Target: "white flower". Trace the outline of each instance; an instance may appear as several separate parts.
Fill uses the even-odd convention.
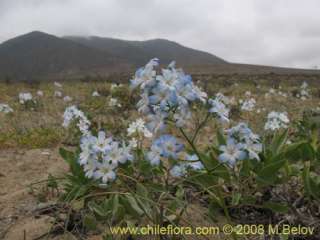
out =
[[[308,88],[308,83],[304,81],[301,86],[302,89],[304,89]]]
[[[216,98],[214,99],[218,100],[226,105],[232,104],[234,101],[235,100],[234,97],[230,97],[232,98],[226,96],[223,94],[219,92],[216,94]]]
[[[13,110],[8,104],[0,104],[0,112],[2,112],[6,114],[14,111]]]
[[[134,122],[130,123],[130,124],[127,130],[128,134],[128,136],[130,136],[134,134],[141,134],[145,137],[147,138],[151,138],[153,135],[147,128],[143,119],[139,118]]]
[[[138,142],[135,138],[131,138],[133,139],[129,140],[129,146],[132,148],[137,148],[138,144]]]
[[[275,89],[271,88],[270,87],[269,92],[270,94],[274,94],[275,93]]]
[[[251,92],[250,91],[246,91],[245,94],[246,97],[250,97],[251,96]]]
[[[93,147],[94,150],[100,152],[105,152],[111,149],[111,145],[112,139],[110,138],[106,138],[106,135],[104,131],[99,131],[96,143]]]
[[[78,121],[77,125],[82,134],[86,135],[89,134],[89,128],[91,124],[89,120],[86,117],[83,112],[79,110],[76,106],[71,106],[67,108],[66,109],[63,116],[64,118],[63,126],[66,128],[70,125],[72,121],[76,120]]]
[[[109,182],[114,181],[116,177],[116,172],[115,174],[114,169],[117,167],[107,162],[102,163],[104,164],[98,164],[99,167],[97,169],[93,174],[94,178],[98,180],[99,178],[105,184]]]
[[[303,83],[300,88],[300,93],[298,94],[297,95],[298,98],[301,98],[301,100],[305,100],[310,97],[308,85],[306,82],[303,82]]]
[[[65,96],[63,99],[63,101],[68,102],[72,101],[73,99],[69,96]]]
[[[20,93],[19,96],[19,100],[20,104],[24,104],[29,101],[32,101],[33,98],[31,93]]]
[[[266,129],[264,130],[269,130],[274,131],[283,128],[288,128],[289,120],[288,116],[286,112],[275,112],[273,111],[269,113],[267,117],[267,121],[264,128]]]
[[[45,95],[44,94],[43,91],[39,90],[37,91],[37,95],[41,97]]]
[[[109,105],[108,103],[109,107],[121,107],[121,104],[117,101],[119,100],[115,98],[111,98],[109,101]]]
[[[55,97],[61,98],[62,96],[62,92],[60,91],[55,91],[54,94]]]
[[[95,90],[92,94],[92,97],[99,97],[101,95],[96,91]]]
[[[54,86],[60,88],[62,88],[62,84],[58,83],[59,82],[54,82]]]
[[[115,89],[120,88],[124,85],[120,84],[111,84],[111,89],[110,87],[111,91],[117,90]]]
[[[253,111],[256,104],[256,102],[254,98],[250,98],[250,99],[244,101],[241,106],[241,110],[246,111]]]

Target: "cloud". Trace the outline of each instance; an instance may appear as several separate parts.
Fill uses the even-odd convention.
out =
[[[58,35],[93,35],[138,40],[143,40],[153,38],[165,38],[176,41],[193,48],[208,51],[232,62],[237,62],[295,67],[309,67],[320,64],[320,30],[319,26],[320,18],[318,11],[320,4],[318,0],[301,1],[297,0],[202,0],[108,0],[6,0],[0,0],[0,41],[34,30],[39,30]]]

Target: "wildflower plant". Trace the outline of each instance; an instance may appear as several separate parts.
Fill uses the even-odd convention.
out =
[[[300,93],[297,93],[296,97],[302,99],[300,100],[305,100],[311,97],[308,83],[304,81],[300,87],[299,92]]]
[[[308,185],[307,195],[312,199],[320,197],[316,189],[320,186],[320,182],[312,179],[312,169],[310,163],[301,162],[305,166],[303,172],[293,171],[290,165],[291,161],[299,161],[295,158],[297,153],[310,150],[307,161],[316,162],[319,156],[319,140],[313,134],[314,139],[307,142],[303,140],[295,144],[287,144],[289,137],[289,119],[286,113],[271,112],[268,116],[265,128],[273,136],[267,138],[257,135],[246,122],[234,122],[229,116],[231,100],[219,92],[214,98],[208,98],[207,94],[194,84],[190,75],[185,74],[182,69],[177,69],[174,62],[164,69],[159,69],[159,60],[155,58],[137,71],[130,83],[131,91],[140,94],[136,106],[140,117],[128,124],[126,136],[112,136],[109,129],[102,129],[91,123],[84,113],[74,106],[68,107],[64,114],[64,127],[69,127],[73,124],[80,130],[79,148],[74,152],[63,149],[60,150],[62,157],[69,163],[71,171],[66,179],[64,199],[69,202],[85,200],[85,207],[96,220],[101,219],[110,226],[140,224],[147,222],[164,226],[168,224],[179,225],[183,221],[190,224],[184,215],[191,200],[187,198],[187,192],[192,192],[196,195],[202,195],[208,204],[207,216],[212,219],[216,218],[217,212],[222,210],[227,220],[232,223],[231,211],[241,206],[255,206],[255,208],[286,212],[292,207],[289,202],[281,203],[270,200],[263,201],[267,196],[269,190],[280,184],[287,184],[292,176],[300,178]],[[206,125],[211,122],[215,125],[214,141],[199,144],[199,135]],[[243,110],[251,111],[256,103],[252,97],[241,105]],[[203,112],[204,118],[194,124],[194,108]],[[251,93],[246,95],[251,97]]]
[[[25,109],[30,110],[35,110],[38,106],[38,105],[37,101],[33,98],[32,94],[28,92],[20,92],[18,98],[19,98],[19,102]]]
[[[8,104],[0,103],[0,114],[1,112],[6,114],[14,112],[13,111],[13,110]]]

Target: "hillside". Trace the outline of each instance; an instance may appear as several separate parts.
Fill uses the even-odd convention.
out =
[[[12,79],[26,79],[36,77],[47,76],[53,74],[62,74],[66,75],[75,73],[75,72],[92,70],[98,68],[112,68],[123,62],[106,52],[104,52],[81,45],[77,43],[40,32],[31,32],[31,33],[9,40],[0,45],[0,77],[8,77]]]
[[[175,42],[162,39],[157,39],[145,41],[128,41],[110,38],[103,38],[94,36],[90,37],[84,37],[66,36],[64,38],[84,45],[93,48],[105,51],[114,55],[120,58],[125,59],[132,64],[136,66],[140,66],[144,64],[152,58],[156,57],[160,59],[162,64],[169,64],[173,60],[177,61],[180,65],[209,64],[223,64],[227,62],[222,59],[209,53],[185,47]]]

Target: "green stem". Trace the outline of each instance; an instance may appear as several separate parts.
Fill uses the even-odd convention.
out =
[[[204,127],[206,122],[208,121],[210,114],[209,112],[208,112],[204,120],[200,123],[193,136],[191,140],[191,141],[193,144],[196,139],[198,135],[198,134],[203,127]]]
[[[203,160],[202,159],[200,154],[194,144],[189,138],[182,128],[179,128],[179,129],[181,133],[187,141],[195,153],[198,157],[199,159],[205,167],[208,172],[209,172],[209,169],[207,169],[206,165],[205,165]]]

